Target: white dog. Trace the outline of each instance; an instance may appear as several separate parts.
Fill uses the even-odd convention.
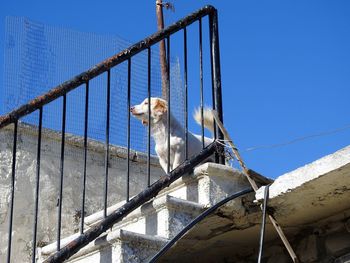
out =
[[[155,150],[159,158],[160,165],[166,173],[167,172],[168,164],[167,148],[168,144],[167,140],[168,136],[167,113],[168,108],[166,101],[160,98],[150,98],[150,108],[151,112],[150,116],[151,126],[151,134],[155,142]],[[170,118],[170,156],[169,171],[173,170],[185,160],[185,130],[177,120],[171,115]],[[143,125],[148,125],[148,97],[143,102],[130,108],[132,115],[141,120]],[[202,138],[200,135],[196,135],[189,132],[188,135],[188,158],[198,153],[202,150]],[[208,129],[213,132],[213,126],[214,124],[212,112],[208,109],[204,109],[203,113],[204,126]],[[194,117],[197,123],[201,125],[201,114],[200,110],[196,110]],[[204,145],[206,146],[214,140],[204,136]]]

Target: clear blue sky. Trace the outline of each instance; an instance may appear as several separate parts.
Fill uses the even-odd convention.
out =
[[[219,10],[219,18],[223,89],[224,117],[226,125],[249,167],[269,177],[275,177],[335,151],[350,144],[350,129],[326,136],[313,138],[282,147],[245,151],[245,149],[256,146],[284,143],[300,137],[316,134],[350,125],[350,2],[346,0],[332,1],[313,0],[308,1],[188,1],[173,0],[176,9],[175,13],[165,12],[167,25],[206,4],[213,4]],[[0,13],[0,84],[3,80],[4,40],[4,24],[6,15],[23,16],[46,24],[65,27],[87,32],[116,34],[133,42],[142,39],[156,30],[155,9],[155,0],[149,1],[41,1],[25,1],[13,0],[1,2]]]

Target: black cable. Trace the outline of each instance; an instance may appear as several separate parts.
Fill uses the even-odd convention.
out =
[[[263,252],[263,248],[265,232],[266,220],[267,206],[269,195],[269,186],[271,185],[266,185],[265,188],[264,194],[263,211],[262,223],[260,235],[259,252],[258,259],[258,263],[261,263]]]

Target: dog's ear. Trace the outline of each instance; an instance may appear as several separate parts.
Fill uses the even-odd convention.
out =
[[[167,110],[167,102],[165,100],[161,99],[157,99],[155,103],[154,110],[159,113],[162,114],[166,112]]]

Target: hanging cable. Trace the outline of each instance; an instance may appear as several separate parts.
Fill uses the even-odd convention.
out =
[[[262,223],[260,235],[259,250],[258,259],[258,263],[261,263],[263,252],[263,248],[265,233],[266,220],[267,206],[269,195],[269,186],[271,185],[266,185],[265,187],[264,196],[264,200],[262,209],[263,211],[262,219]]]

